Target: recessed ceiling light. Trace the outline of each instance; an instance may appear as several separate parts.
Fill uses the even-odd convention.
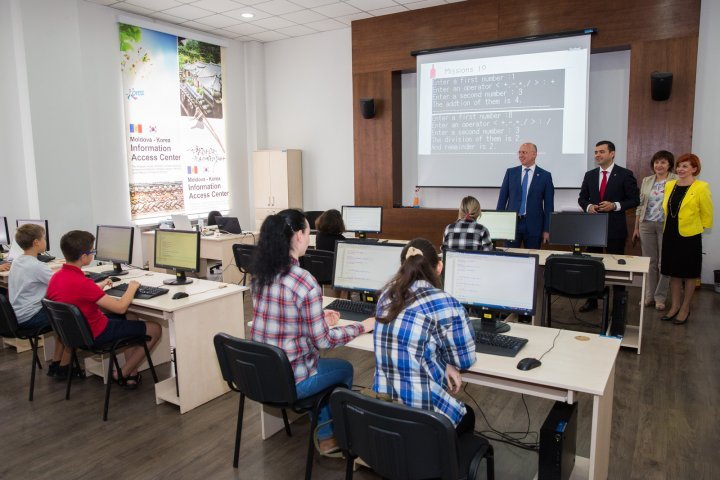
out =
[[[243,13],[240,15],[244,18],[253,18],[254,16],[254,14],[252,13]]]

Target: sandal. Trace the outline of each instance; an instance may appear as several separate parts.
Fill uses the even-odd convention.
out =
[[[665,303],[660,302],[656,302],[655,305],[655,309],[658,311],[664,311],[666,307]]]
[[[142,379],[141,375],[139,372],[135,375],[129,375],[124,378],[124,385],[127,390],[136,390],[141,383]]]

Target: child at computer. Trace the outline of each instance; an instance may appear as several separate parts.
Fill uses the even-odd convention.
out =
[[[39,330],[49,325],[47,314],[42,307],[41,301],[45,296],[48,285],[53,273],[48,264],[38,260],[36,256],[46,250],[45,228],[35,224],[24,224],[17,228],[15,235],[15,240],[17,244],[24,252],[13,261],[9,276],[8,292],[11,304],[15,313],[20,328]],[[48,368],[47,375],[61,379],[66,377],[71,352],[64,347],[56,334],[53,360]]]
[[[119,298],[106,295],[101,287],[112,285],[110,279],[96,285],[91,279],[85,277],[81,269],[93,261],[95,250],[93,249],[95,238],[90,232],[75,230],[67,233],[61,238],[60,246],[66,262],[58,272],[51,278],[47,291],[47,298],[54,301],[72,304],[78,307],[85,317],[89,325],[96,344],[106,344],[123,337],[145,335],[151,337],[147,344],[148,349],[152,349],[161,336],[161,328],[157,323],[126,319],[124,314],[130,305],[135,293],[139,287],[139,283],[132,280],[128,283],[127,291]],[[137,368],[144,358],[144,350],[140,347],[130,347],[125,350],[125,363],[118,377],[113,379],[123,384],[128,389],[136,389],[142,379]],[[106,315],[103,311],[110,312]]]
[[[268,216],[262,224],[258,242],[252,261],[253,324],[251,331],[252,340],[273,345],[283,349],[287,355],[294,373],[298,398],[305,398],[341,382],[351,389],[353,376],[353,366],[345,360],[336,358],[320,358],[320,349],[327,349],[343,345],[363,333],[372,331],[375,319],[371,318],[344,327],[328,328],[337,323],[339,312],[323,311],[323,297],[322,290],[313,276],[299,266],[299,258],[304,255],[309,243],[309,224],[304,214],[296,210],[283,210],[277,214]],[[327,422],[330,418],[329,405],[323,405],[318,416],[318,445],[322,454],[338,449],[331,425]]]
[[[460,370],[469,368],[476,359],[474,337],[466,312],[458,301],[441,289],[440,275],[443,265],[433,245],[427,239],[415,238],[402,249],[400,269],[384,289],[378,301],[374,342],[376,366],[373,390],[382,397],[389,397],[410,406],[438,412],[450,418],[459,434],[474,430],[475,416],[471,407],[457,400],[451,395],[459,392],[461,384]]]

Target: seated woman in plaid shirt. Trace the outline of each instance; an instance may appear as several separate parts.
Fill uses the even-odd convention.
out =
[[[457,400],[451,395],[459,392],[461,384],[459,369],[468,369],[476,360],[474,337],[466,312],[458,301],[440,288],[440,275],[443,265],[433,245],[427,239],[417,238],[406,245],[401,254],[401,267],[380,296],[376,314],[377,323],[374,335],[374,345],[376,365],[373,390],[381,395],[386,395],[407,405],[437,412],[445,415],[452,421],[459,434],[474,430],[475,416],[471,407]]]
[[[476,222],[481,215],[481,209],[479,201],[470,195],[462,199],[459,211],[458,220],[446,227],[444,234],[442,247],[443,251],[449,249],[472,250],[480,250],[489,251],[493,249],[493,246],[489,231],[482,225]]]
[[[308,397],[334,384],[343,383],[351,389],[353,376],[353,366],[345,360],[332,358],[319,358],[319,349],[327,349],[343,345],[363,333],[372,331],[375,321],[373,317],[344,327],[328,328],[338,322],[339,312],[322,310],[323,293],[315,278],[307,271],[299,267],[298,259],[305,254],[309,241],[309,225],[304,214],[295,210],[283,210],[277,214],[268,216],[263,222],[252,262],[253,325],[250,333],[253,340],[277,346],[286,352],[294,372],[298,398]],[[331,425],[327,424],[318,430],[319,449],[323,454],[337,449]],[[327,405],[320,410],[318,423],[322,424],[330,419],[330,411]]]

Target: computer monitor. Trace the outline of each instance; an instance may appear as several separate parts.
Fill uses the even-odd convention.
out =
[[[371,243],[359,241],[338,241],[333,268],[333,288],[354,291],[376,293],[380,291],[396,273],[400,266],[400,256],[404,246],[400,244],[376,243]]]
[[[180,230],[192,230],[191,222],[188,216],[183,214],[172,214],[171,217],[175,229]]]
[[[96,252],[95,256],[96,260],[111,262],[113,263],[113,269],[101,273],[115,276],[127,274],[127,270],[122,270],[121,264],[130,264],[132,260],[134,231],[134,227],[102,225],[98,225],[96,233]]]
[[[45,229],[46,243],[46,251],[50,250],[48,222],[48,220],[26,219],[18,219],[16,222],[16,226],[19,227],[25,224],[35,224],[40,226]]]
[[[481,330],[499,334],[510,329],[509,324],[494,319],[498,313],[515,313],[519,315],[534,315],[536,310],[536,275],[538,264],[538,255],[520,254],[505,252],[494,252],[459,250],[447,250],[444,254],[444,290],[464,305],[481,311]]]
[[[505,211],[483,210],[481,216],[477,221],[487,229],[492,240],[514,241],[516,237],[516,231],[517,213],[513,211]]]
[[[10,245],[11,242],[8,228],[7,217],[2,216],[4,217],[0,217],[0,247],[5,252],[5,247]]]
[[[159,229],[155,231],[154,256],[154,267],[172,269],[175,271],[176,277],[174,280],[164,280],[163,283],[169,285],[182,285],[192,283],[192,279],[186,278],[186,272],[198,272],[200,260],[200,231],[166,230]]]
[[[243,233],[239,223],[239,219],[237,217],[227,216],[215,216],[216,221],[218,230],[223,233],[238,234]]]
[[[604,247],[607,245],[608,225],[608,213],[598,213],[592,214],[580,212],[556,212],[551,214],[549,233],[550,234],[549,243],[557,245],[569,245],[573,247],[574,254],[580,255],[582,247]]]
[[[358,233],[358,238],[365,238],[365,233],[381,233],[382,219],[382,207],[378,206],[342,206],[342,216],[346,231]]]

